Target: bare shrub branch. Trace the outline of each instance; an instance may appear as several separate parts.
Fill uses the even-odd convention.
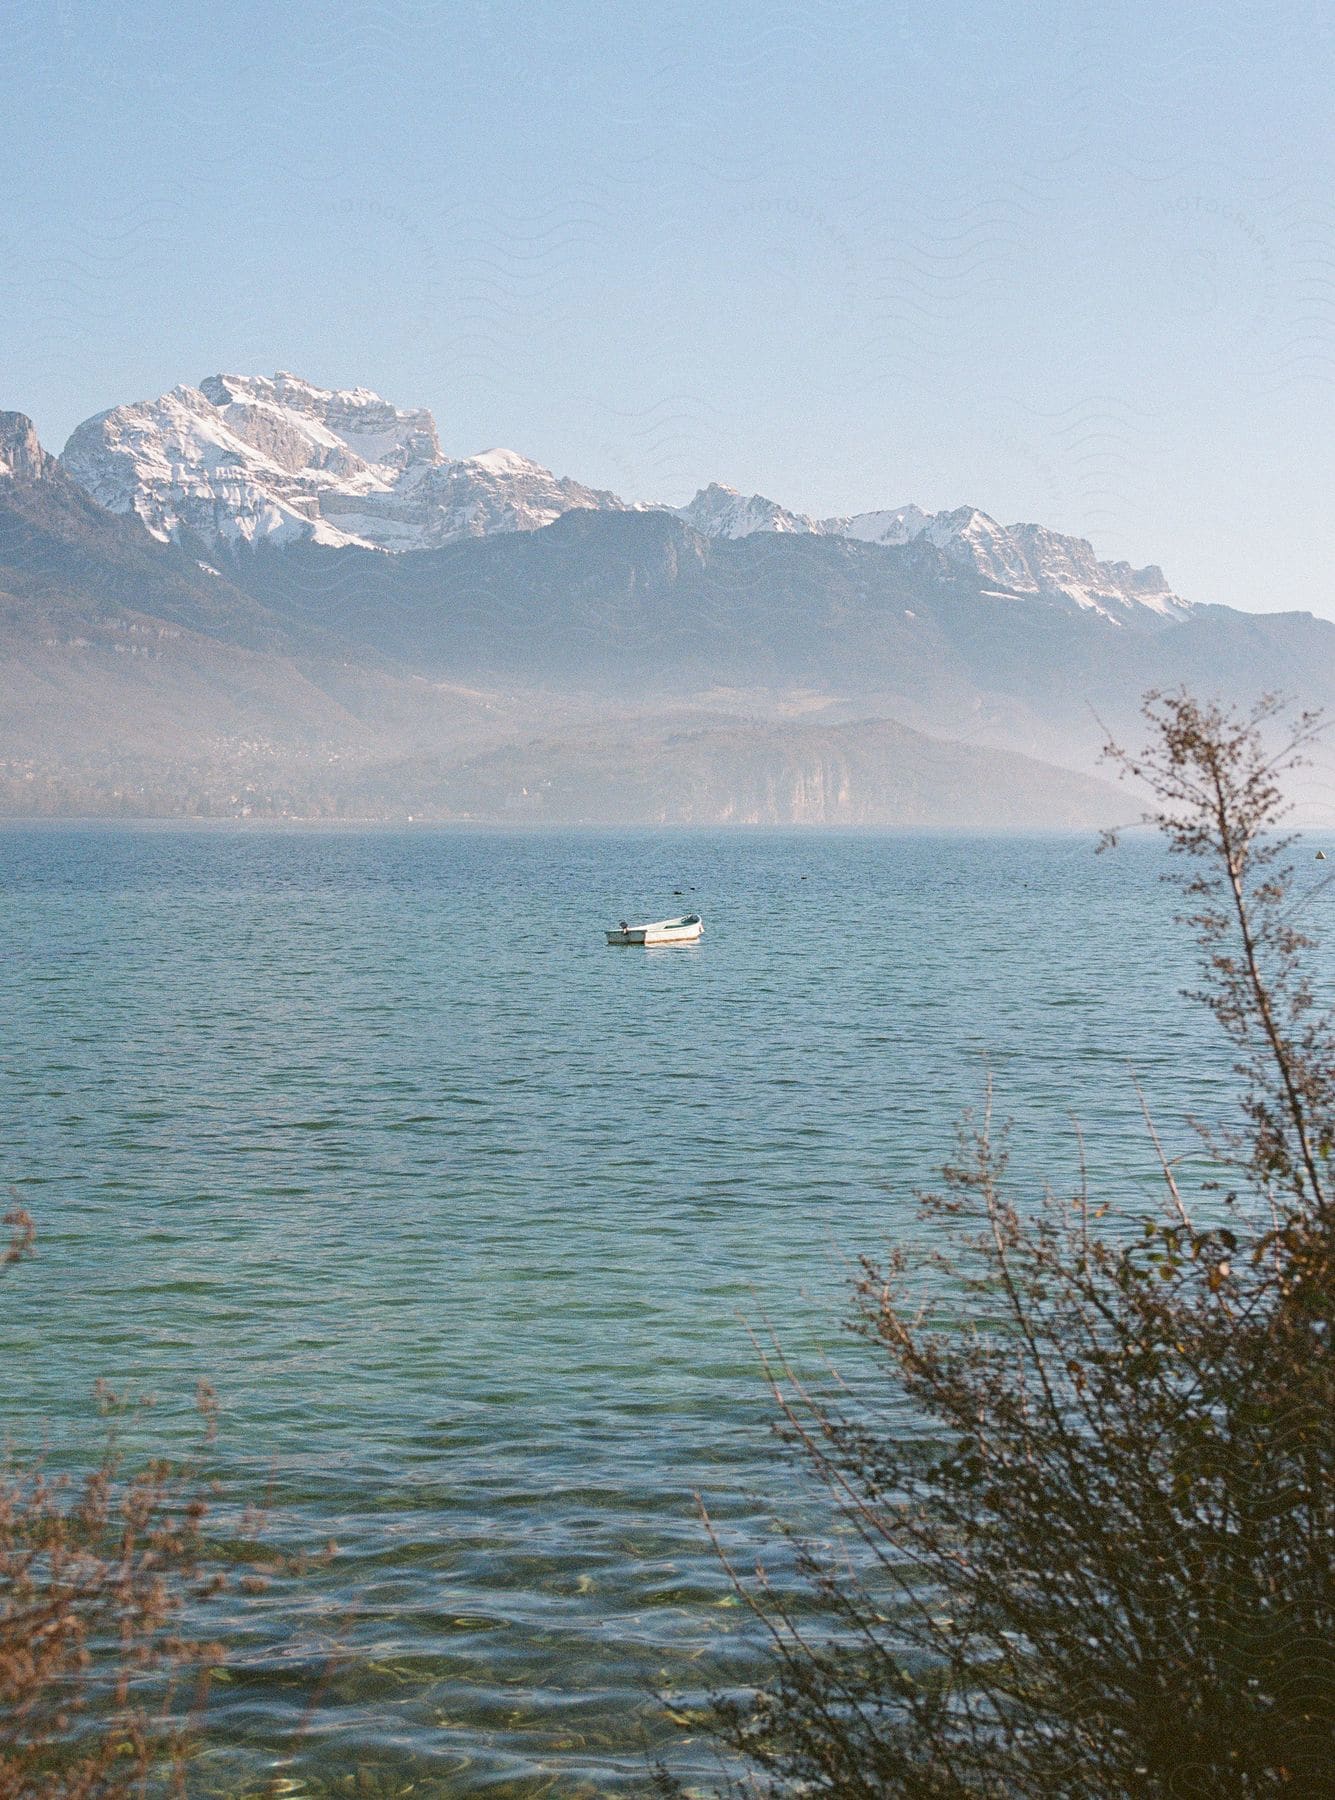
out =
[[[1145,1110],[1166,1191],[1160,1213],[1116,1220],[1081,1181],[1073,1196],[1018,1194],[990,1108],[965,1123],[939,1192],[921,1198],[923,1257],[899,1251],[862,1266],[853,1325],[874,1353],[873,1385],[815,1393],[790,1380],[777,1385],[781,1435],[818,1482],[861,1551],[858,1570],[808,1545],[801,1564],[824,1627],[796,1630],[762,1585],[741,1583],[772,1629],[772,1676],[749,1701],[715,1702],[712,1729],[739,1771],[735,1791],[769,1795],[1042,1797],[1304,1795],[1327,1791],[1335,1731],[1335,1402],[1330,1157],[1335,1125],[1335,1036],[1304,971],[1308,940],[1291,927],[1282,784],[1317,728],[1302,715],[1276,752],[1266,740],[1284,718],[1272,697],[1244,716],[1158,692],[1146,699],[1152,742],[1139,757],[1111,752],[1152,794],[1170,851],[1189,860],[1183,884],[1204,964],[1203,999],[1238,1052],[1242,1122],[1225,1146],[1236,1189],[1205,1179],[1190,1199]]]

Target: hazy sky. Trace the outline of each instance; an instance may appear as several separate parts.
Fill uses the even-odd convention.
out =
[[[930,509],[963,503],[1089,536],[1102,554],[1158,562],[1189,597],[1335,613],[1331,410],[1335,369],[1335,204],[1331,200],[1335,14],[1320,4],[860,4],[835,0],[630,4],[429,3],[19,4],[0,2],[6,101],[0,225],[0,405],[30,412],[53,448],[87,414],[220,370],[293,370],[326,385],[370,385],[400,404],[429,404],[452,454],[503,444],[625,496],[680,501],[711,478],[823,515],[913,501]]]

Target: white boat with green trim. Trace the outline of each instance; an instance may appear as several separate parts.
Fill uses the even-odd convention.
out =
[[[623,920],[616,929],[606,930],[607,944],[617,946],[638,945],[651,946],[696,941],[703,933],[702,919],[696,913],[677,918],[633,926]]]

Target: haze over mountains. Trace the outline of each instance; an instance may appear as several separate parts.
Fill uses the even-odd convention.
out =
[[[1101,778],[1096,755],[1108,729],[1128,731],[1145,688],[1179,683],[1237,700],[1277,686],[1314,705],[1335,701],[1335,626],[1306,614],[1253,615],[1182,599],[1157,568],[1099,561],[1088,543],[1029,523],[1004,526],[972,506],[930,515],[911,505],[818,520],[712,483],[681,508],[624,498],[554,474],[512,450],[448,456],[429,411],[398,409],[364,388],[326,391],[283,372],[271,378],[223,375],[88,419],[53,459],[22,414],[0,414],[0,806],[6,810],[646,821],[973,825],[1105,822],[1127,808]]]

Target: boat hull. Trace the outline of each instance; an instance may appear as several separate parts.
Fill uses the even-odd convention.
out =
[[[658,922],[645,925],[631,926],[606,931],[607,944],[611,946],[643,946],[648,947],[697,941],[703,935],[703,925],[698,917],[683,920]]]

